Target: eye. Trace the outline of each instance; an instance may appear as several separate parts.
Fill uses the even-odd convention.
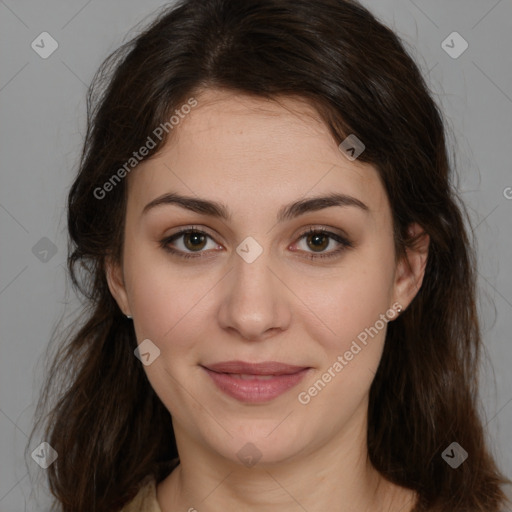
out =
[[[306,257],[310,259],[327,258],[333,258],[338,256],[348,248],[354,247],[353,246],[352,242],[345,237],[322,228],[311,228],[299,237],[299,240],[305,239],[306,248],[312,249],[314,253],[309,253]],[[326,248],[330,246],[332,241],[339,245],[337,248],[328,252],[324,252]]]
[[[348,248],[353,247],[353,244],[345,237],[335,233],[328,231],[323,228],[311,228],[299,236],[299,241],[305,238],[306,249],[302,251],[308,253],[308,249],[312,249],[313,252],[305,256],[310,259],[327,258],[331,258],[341,255],[339,254]],[[207,257],[202,255],[203,249],[207,248],[207,239],[214,240],[209,234],[195,227],[191,227],[182,230],[162,240],[160,244],[165,251],[177,256],[185,258],[196,258]],[[339,246],[335,249],[325,253],[325,249],[332,245],[333,240]],[[217,247],[213,242],[213,250]],[[176,245],[181,246],[176,249]],[[176,244],[177,240],[181,243]]]
[[[184,229],[161,241],[160,243],[163,249],[172,254],[185,258],[202,257],[200,254],[192,254],[195,253],[200,253],[205,247],[208,238],[213,239],[208,233],[194,227]],[[179,245],[183,246],[177,250],[169,245],[180,239],[183,239]]]

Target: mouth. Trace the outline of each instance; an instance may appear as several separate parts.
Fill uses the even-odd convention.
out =
[[[273,400],[298,384],[305,376],[311,368],[302,366],[292,365],[271,361],[259,363],[249,363],[241,361],[228,361],[225,362],[201,366],[210,377],[217,388],[225,394],[244,403],[263,403]]]

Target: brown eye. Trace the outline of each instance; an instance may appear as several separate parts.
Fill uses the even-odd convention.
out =
[[[309,247],[316,251],[322,251],[329,246],[329,237],[322,233],[315,233],[307,236],[307,242]]]
[[[204,250],[210,240],[212,241],[212,248],[218,248],[217,244],[213,243],[213,238],[207,233],[198,229],[188,228],[180,231],[171,236],[166,238],[160,242],[161,247],[166,251],[172,254],[187,258],[193,258],[206,257],[202,252],[212,252]]]
[[[206,240],[206,236],[204,234],[197,232],[188,232],[183,235],[184,244],[187,249],[194,251],[200,250],[204,248]]]
[[[353,243],[346,238],[338,234],[326,230],[322,228],[311,228],[299,237],[300,240],[304,239],[306,243],[306,249],[301,251],[306,253],[306,257],[312,260],[323,258],[333,258],[338,257],[347,249],[353,247]],[[333,250],[326,250],[332,241],[339,246]]]
[[[204,250],[210,239],[213,244],[213,249],[219,249],[218,245],[214,243],[212,236],[205,232],[199,229],[187,228],[163,240],[159,243],[163,249],[171,254],[185,258],[203,258],[212,256],[210,250]],[[306,248],[298,251],[306,254],[306,257],[312,260],[323,258],[331,258],[338,257],[347,249],[353,247],[353,244],[346,238],[338,234],[320,228],[316,229],[311,228],[299,237],[299,240],[305,239],[306,244]],[[332,241],[339,246],[331,250],[327,250],[330,246]]]

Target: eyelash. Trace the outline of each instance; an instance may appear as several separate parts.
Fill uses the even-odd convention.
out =
[[[338,256],[347,249],[353,247],[353,244],[347,239],[339,235],[326,230],[323,228],[310,228],[301,234],[298,239],[299,240],[309,235],[320,234],[332,239],[341,244],[341,247],[327,253],[308,253],[307,258],[313,260],[320,259],[333,258]],[[206,231],[192,227],[184,229],[160,241],[160,245],[165,251],[177,256],[187,259],[192,258],[204,258],[198,250],[198,255],[185,252],[171,248],[169,244],[185,234],[201,234],[213,239]]]

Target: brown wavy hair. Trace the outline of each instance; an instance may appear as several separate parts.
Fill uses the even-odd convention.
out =
[[[63,512],[114,512],[134,497],[142,480],[151,475],[159,482],[169,473],[167,462],[178,456],[169,412],[154,392],[138,359],[132,354],[137,345],[132,322],[125,318],[109,291],[106,279],[106,258],[122,259],[127,178],[119,181],[102,201],[94,193],[143,146],[156,127],[168,121],[171,113],[202,90],[214,87],[267,99],[295,96],[307,100],[317,111],[338,143],[353,133],[367,145],[359,160],[377,167],[391,204],[397,258],[417,240],[408,238],[407,225],[418,222],[431,238],[423,285],[406,311],[389,325],[381,362],[370,390],[367,437],[370,462],[386,479],[417,492],[420,498],[414,512],[498,512],[507,501],[501,486],[511,482],[501,474],[488,448],[478,402],[478,372],[482,344],[476,306],[475,251],[468,216],[453,183],[454,172],[448,156],[444,121],[419,69],[397,35],[354,0],[183,0],[164,8],[144,30],[109,56],[98,70],[87,96],[88,123],[79,169],[68,195],[69,273],[74,288],[83,295],[83,312],[63,336],[63,342],[51,358],[38,406],[34,431],[43,425],[45,439],[60,454],[46,472],[54,502]],[[469,458],[455,470],[440,455],[455,440],[469,453]],[[153,157],[173,133],[169,130],[144,159]]]

